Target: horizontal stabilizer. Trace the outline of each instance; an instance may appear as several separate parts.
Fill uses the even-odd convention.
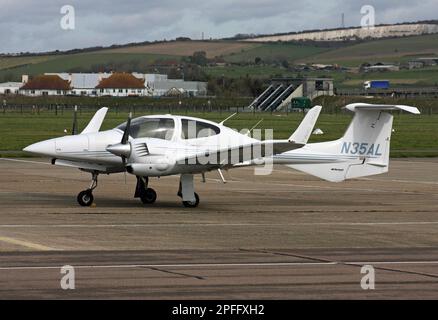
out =
[[[401,105],[378,105],[374,104],[358,103],[353,103],[355,104],[350,104],[345,107],[345,109],[355,112],[358,110],[382,111],[388,111],[399,110],[408,112],[414,114],[420,114],[420,112],[418,108],[409,106]]]

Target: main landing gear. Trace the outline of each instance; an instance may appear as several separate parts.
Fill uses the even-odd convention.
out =
[[[198,207],[200,200],[199,195],[194,192],[193,174],[182,174],[180,180],[178,193],[177,194],[182,200],[184,207],[190,208],[194,208]],[[143,177],[137,176],[137,183],[134,197],[140,199],[143,204],[152,204],[156,202],[157,194],[152,188],[148,188],[148,184],[149,180],[148,177]],[[98,178],[99,172],[95,171],[91,172],[92,176],[92,181],[89,188],[79,193],[77,197],[77,200],[80,205],[84,207],[90,207],[93,203],[94,200],[93,191],[98,185]]]
[[[90,186],[89,189],[80,192],[77,197],[77,200],[80,205],[84,207],[88,207],[92,205],[94,201],[94,197],[92,193],[95,188],[97,187],[98,183],[98,173],[93,171],[92,176],[92,181]]]
[[[143,204],[151,204],[155,203],[157,198],[157,194],[154,189],[150,188],[148,188],[148,181],[149,181],[148,177],[141,177],[137,176],[137,184],[135,193],[134,197],[136,198],[140,198]]]
[[[180,178],[179,190],[178,191],[177,195],[183,200],[182,202],[185,208],[197,208],[200,202],[200,199],[198,194],[194,192],[194,188],[193,175],[191,174],[182,174]]]

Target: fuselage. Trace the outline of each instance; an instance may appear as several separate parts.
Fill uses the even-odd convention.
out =
[[[132,149],[128,163],[149,176],[161,176],[170,175],[186,171],[193,173],[206,171],[206,167],[200,164],[198,165],[184,166],[176,160],[204,153],[213,152],[221,149],[232,148],[255,143],[259,141],[223,125],[202,119],[190,117],[167,115],[141,116],[132,120],[129,142]],[[107,147],[121,143],[125,123],[113,129],[99,132],[65,136],[44,141],[31,145],[23,150],[50,157],[57,160],[61,160],[84,163],[90,163],[104,167],[110,172],[125,172],[125,165],[120,157],[108,151]],[[213,169],[218,166],[214,165],[209,166]]]

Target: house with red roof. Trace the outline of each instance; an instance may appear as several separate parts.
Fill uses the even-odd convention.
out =
[[[109,77],[101,79],[99,83],[96,87],[97,91],[97,95],[102,96],[115,96],[119,97],[136,96],[142,96],[146,95],[146,88],[144,80],[137,78],[133,74],[129,73],[112,73]]]
[[[29,96],[47,96],[62,95],[66,95],[70,92],[71,88],[70,82],[61,78],[57,75],[39,75],[30,80],[26,83],[19,89],[19,93]]]

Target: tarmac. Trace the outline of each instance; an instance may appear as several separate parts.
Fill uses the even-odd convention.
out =
[[[249,299],[438,299],[438,159],[414,159],[392,160],[389,174],[334,184],[279,166],[271,176],[254,176],[254,168],[235,169],[224,174],[228,182],[224,185],[216,172],[208,173],[206,184],[196,177],[196,190],[202,201],[197,209],[185,209],[176,195],[178,187],[178,176],[150,180],[150,186],[158,192],[156,204],[146,206],[134,197],[135,177],[121,174],[99,177],[99,187],[94,191],[95,207],[81,208],[76,201],[77,192],[88,188],[90,175],[76,169],[52,166],[49,159],[0,159],[0,299],[226,299],[230,300]],[[75,290],[63,290],[61,267],[73,265],[75,273]],[[361,285],[366,274],[361,268],[368,265],[374,268],[375,290],[364,290]]]

